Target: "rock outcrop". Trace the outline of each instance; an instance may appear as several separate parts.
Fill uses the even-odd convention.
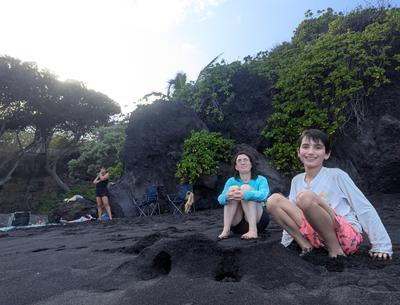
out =
[[[96,218],[97,216],[96,203],[92,201],[88,200],[84,198],[78,198],[75,200],[67,202],[66,200],[57,204],[48,217],[48,221],[51,223],[58,223],[62,219],[68,221],[76,220],[83,216],[91,215],[91,216]]]
[[[150,185],[158,185],[161,199],[165,198],[165,193],[174,193],[178,182],[175,176],[176,164],[181,158],[184,140],[189,138],[192,130],[197,131],[208,128],[192,109],[178,102],[157,101],[150,105],[140,107],[132,113],[127,131],[127,138],[120,155],[124,168],[124,175],[115,185],[110,187],[112,206],[113,212],[118,216],[127,216],[136,215],[137,212],[133,206],[131,198],[138,200],[142,198],[146,187]]]
[[[140,107],[132,113],[127,131],[127,139],[120,156],[124,166],[124,175],[109,187],[111,195],[111,204],[115,216],[134,216],[138,214],[133,204],[133,199],[140,201],[147,186],[158,185],[161,202],[165,201],[165,194],[175,193],[179,181],[175,178],[176,166],[182,155],[184,139],[189,138],[192,130],[198,131],[202,129],[221,132],[224,137],[234,139],[238,149],[243,145],[254,152],[260,172],[269,179],[272,192],[277,191],[287,194],[289,187],[289,178],[271,169],[269,160],[261,153],[268,144],[260,134],[268,118],[273,112],[270,93],[270,84],[264,79],[249,73],[245,68],[232,78],[235,97],[231,104],[221,105],[224,116],[223,122],[217,122],[207,117],[200,118],[193,110],[182,103],[159,101]],[[384,193],[395,193],[400,191],[399,175],[400,169],[400,106],[399,98],[400,79],[395,77],[392,83],[380,89],[372,96],[368,98],[363,106],[350,113],[347,122],[335,137],[332,154],[327,166],[336,166],[345,169],[365,194]],[[0,189],[0,212],[12,212],[18,210],[34,210],[40,200],[40,195],[44,193],[56,195],[58,188],[43,170],[43,160],[38,156],[28,156],[17,169],[13,179]],[[217,175],[201,177],[194,186],[196,209],[216,207],[216,197],[221,190],[225,181],[231,174],[231,164],[220,164]]]
[[[364,192],[371,194],[376,193],[398,193],[400,190],[400,136],[400,99],[399,95],[400,89],[400,81],[398,78],[390,85],[380,89],[374,96],[367,100],[358,118],[353,115],[348,123],[336,138],[333,145],[332,158],[332,163],[347,171]]]
[[[220,132],[227,138],[235,139],[236,143],[245,143],[250,145],[260,151],[266,146],[266,139],[260,134],[265,127],[267,118],[273,113],[271,91],[271,83],[265,78],[255,74],[244,68],[236,72],[231,79],[233,92],[235,92],[235,96],[232,102],[221,105],[221,110],[224,118],[222,122],[216,121],[207,117],[202,118],[209,130]]]
[[[142,197],[146,186],[156,184],[159,188],[161,205],[166,194],[175,192],[179,182],[175,179],[176,163],[180,160],[183,150],[183,141],[190,136],[191,130],[210,129],[221,132],[227,137],[228,131],[231,131],[230,137],[237,141],[246,140],[248,144],[238,144],[235,149],[239,150],[245,148],[251,150],[255,156],[260,173],[269,179],[272,191],[285,192],[288,188],[288,179],[271,168],[267,159],[253,147],[261,143],[263,139],[259,132],[263,129],[261,122],[265,123],[265,114],[272,109],[265,105],[261,106],[259,98],[243,102],[241,95],[237,95],[235,101],[226,109],[227,113],[232,112],[231,116],[218,128],[212,124],[209,128],[191,109],[180,103],[159,101],[147,106],[142,106],[133,113],[127,130],[127,139],[120,156],[124,166],[124,175],[114,185],[110,186],[111,198],[113,213],[117,216],[132,216],[138,214],[132,202],[134,197],[137,201]],[[201,177],[194,185],[195,201],[196,209],[203,209],[212,208],[217,206],[216,198],[228,177],[232,175],[232,170],[230,164],[221,164],[217,175]],[[257,107],[264,110],[255,111]],[[248,122],[246,115],[250,117]]]
[[[291,179],[273,170],[268,159],[261,152],[265,141],[260,133],[268,117],[273,111],[268,94],[262,98],[257,95],[252,97],[245,88],[249,83],[237,81],[237,94],[232,104],[223,106],[225,118],[221,125],[203,118],[204,122],[191,110],[180,103],[158,102],[148,106],[144,106],[133,113],[128,130],[127,139],[121,157],[125,166],[124,176],[113,186],[112,197],[121,205],[112,209],[124,211],[123,215],[136,215],[129,198],[140,198],[147,185],[159,185],[161,194],[174,192],[178,183],[174,176],[176,169],[176,163],[181,157],[184,139],[190,136],[190,130],[206,129],[221,132],[226,137],[234,139],[238,144],[235,149],[247,148],[254,152],[260,173],[268,178],[272,192],[288,193]],[[397,136],[400,132],[400,106],[398,95],[400,91],[400,81],[396,79],[394,83],[381,89],[364,104],[365,108],[360,108],[357,114],[353,113],[344,127],[336,136],[331,157],[326,166],[337,166],[347,171],[364,192],[368,194],[380,192],[399,192],[400,150],[400,140]],[[201,177],[194,185],[196,208],[211,208],[217,206],[216,197],[223,187],[225,181],[232,173],[230,164],[220,164],[217,175]],[[257,93],[261,89],[256,86],[267,85],[261,81],[257,83],[254,79],[248,78]]]

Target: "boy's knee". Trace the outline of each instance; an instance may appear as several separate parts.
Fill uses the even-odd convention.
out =
[[[273,193],[275,194],[270,195],[267,201],[266,206],[266,207],[268,211],[272,211],[279,207],[282,201],[286,199],[283,195],[277,193]]]
[[[304,210],[311,207],[315,201],[317,195],[311,191],[309,190],[305,190],[297,195],[296,198],[296,204],[300,209]]]

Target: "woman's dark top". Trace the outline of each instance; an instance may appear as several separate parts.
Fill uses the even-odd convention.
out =
[[[96,184],[96,197],[100,197],[109,196],[109,193],[107,188],[108,180],[104,180],[99,182]]]

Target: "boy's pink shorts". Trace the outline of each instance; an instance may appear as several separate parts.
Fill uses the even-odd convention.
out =
[[[359,248],[363,239],[362,234],[355,229],[351,224],[349,224],[345,218],[339,215],[335,212],[335,229],[338,240],[343,250],[346,255],[354,254]],[[301,223],[300,231],[305,238],[309,241],[314,248],[326,247],[323,240],[309,223],[303,216],[302,225]]]

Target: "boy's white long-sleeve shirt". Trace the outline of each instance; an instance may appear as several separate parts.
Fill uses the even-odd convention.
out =
[[[392,256],[392,244],[389,236],[380,218],[375,209],[369,201],[355,184],[348,174],[340,169],[322,167],[316,177],[308,185],[305,181],[305,173],[299,174],[292,179],[289,200],[295,204],[297,194],[305,190],[311,190],[325,200],[331,208],[335,209],[338,214],[342,216],[360,232],[365,231],[372,246],[370,251],[388,253]],[[293,241],[293,238],[284,230],[281,243],[287,247]]]

